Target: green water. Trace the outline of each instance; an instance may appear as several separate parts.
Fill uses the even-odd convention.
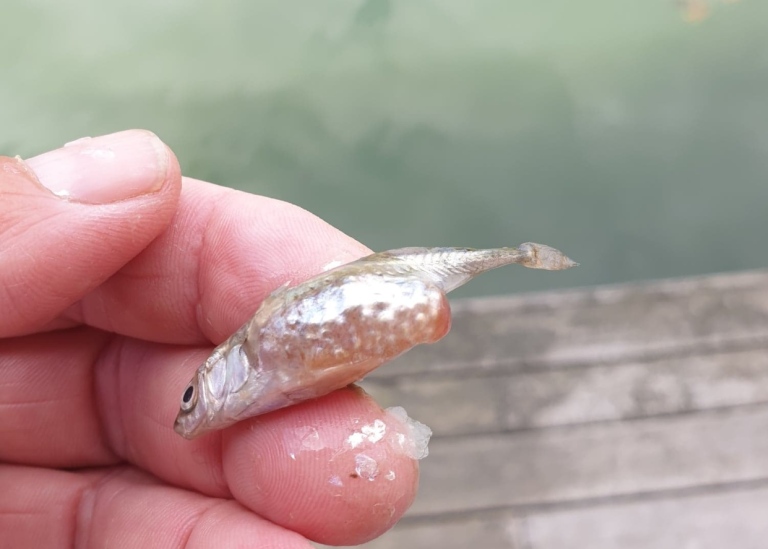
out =
[[[510,268],[487,275],[458,292],[462,295],[481,295],[755,268],[768,265],[768,2],[753,0],[715,5],[711,17],[698,24],[686,23],[672,0],[516,1],[418,0],[252,1],[135,0],[106,3],[87,0],[4,0],[0,23],[0,154],[32,155],[78,137],[133,127],[151,128],[175,149],[187,175],[299,203],[375,249],[417,245],[498,246],[534,240],[560,247],[583,265],[566,273],[542,273]]]

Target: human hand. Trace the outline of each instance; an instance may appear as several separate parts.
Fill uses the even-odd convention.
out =
[[[381,534],[398,520],[414,499],[418,478],[417,463],[385,441],[402,427],[361,391],[349,389],[249,420],[192,441],[182,439],[172,429],[182,388],[211,350],[250,317],[266,294],[287,281],[303,281],[333,261],[350,261],[369,251],[299,207],[181,177],[176,157],[149,132],[131,131],[79,142],[26,161],[0,157],[0,533],[0,547],[282,547],[308,547],[307,538],[329,544],[357,544]],[[379,419],[388,426],[385,439],[350,446],[349,436]],[[380,474],[371,479],[356,474],[356,457],[363,452],[376,461]]]

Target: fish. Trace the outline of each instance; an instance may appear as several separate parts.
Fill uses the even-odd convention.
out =
[[[532,269],[563,270],[578,265],[556,248],[529,242],[518,246],[490,249],[454,248],[404,248],[377,253],[330,269],[294,286],[286,284],[271,293],[262,303],[251,319],[215,349],[198,369],[182,393],[173,429],[187,440],[229,426],[242,420],[322,396],[360,380],[371,371],[420,344],[437,342],[449,332],[452,313],[446,295],[481,273],[509,264],[519,264]]]

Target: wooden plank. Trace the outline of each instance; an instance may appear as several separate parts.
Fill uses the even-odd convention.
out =
[[[768,406],[734,408],[724,411],[624,422],[592,424],[566,428],[525,431],[510,434],[436,439],[430,445],[430,456],[421,463],[421,490],[409,515],[414,516],[487,508],[574,501],[768,478]]]
[[[737,349],[768,345],[768,271],[751,272],[639,284],[510,297],[457,301],[453,304],[454,320],[452,332],[438,344],[418,347],[371,375],[379,378],[435,371],[458,371],[470,376],[479,370],[517,371],[522,369],[646,360],[673,355]]]
[[[768,488],[757,490],[712,494],[690,498],[674,499],[578,509],[530,517],[527,526],[528,549],[561,549],[579,547],[594,549],[679,549],[683,548],[712,549],[734,548],[743,549],[765,549],[768,545]]]
[[[466,549],[472,548],[485,549],[503,548],[508,549],[533,549],[527,545],[524,519],[506,515],[501,521],[488,518],[464,518],[457,520],[422,523],[415,525],[399,525],[381,537],[358,547],[368,549]],[[581,546],[569,546],[569,549]],[[325,546],[319,545],[316,547],[325,548]]]
[[[403,523],[380,538],[361,546],[366,549],[433,549],[465,549],[469,547],[481,547],[485,549],[565,549],[581,548],[598,549],[679,549],[683,548],[720,549],[731,547],[742,549],[765,549],[768,538],[768,487],[759,487],[690,496],[673,496],[625,502],[617,502],[544,512],[507,511],[489,512],[463,517],[453,517],[449,520],[434,520]]]
[[[383,549],[391,547],[511,547],[515,549],[681,547],[765,547],[768,470],[768,313],[768,270],[673,281],[507,298],[466,301],[455,304],[454,330],[441,344],[420,347],[372,375],[363,385],[384,405],[401,405],[435,431],[429,457],[421,463],[421,490],[412,510],[394,531],[364,547]]]
[[[503,419],[507,388],[507,378],[497,376],[478,378],[442,378],[434,376],[420,378],[402,377],[379,380],[369,379],[359,384],[384,407],[401,406],[405,408],[410,416],[429,426],[433,431],[434,436],[452,435],[472,433],[490,433],[502,430],[504,423]]]
[[[630,419],[768,402],[768,350],[751,350],[633,363],[466,378],[451,373],[367,380],[363,386],[384,406],[402,405],[414,417],[430,426],[436,436],[502,432],[508,430],[569,425],[599,421]]]

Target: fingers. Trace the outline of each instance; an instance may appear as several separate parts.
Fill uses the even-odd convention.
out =
[[[223,466],[230,490],[236,499],[265,518],[317,541],[333,545],[356,545],[377,537],[393,526],[413,503],[418,482],[418,463],[407,454],[408,436],[402,424],[357,390],[348,388],[314,401],[281,410],[237,425],[223,434]]]
[[[169,229],[111,279],[91,293],[67,313],[68,318],[100,328],[138,338],[171,343],[196,344],[222,341],[252,315],[264,297],[285,282],[300,282],[319,272],[331,261],[347,262],[366,254],[369,250],[305,210],[281,201],[248,194],[185,178],[178,210]]]
[[[72,330],[52,332],[19,338],[0,340],[0,461],[59,467],[76,467],[102,465],[119,462],[119,457],[110,449],[104,434],[94,399],[94,374],[92,366],[108,342],[108,335],[89,329],[82,328]]]
[[[191,349],[115,337],[105,343],[104,336],[94,337],[93,329],[81,328],[59,333],[40,334],[4,343],[0,355],[9,374],[0,381],[0,459],[51,466],[93,466],[127,460],[172,484],[217,497],[235,497],[242,505],[282,526],[324,543],[356,545],[381,533],[397,521],[414,500],[419,470],[401,440],[405,428],[363,393],[348,388],[325,397],[245,421],[228,430],[189,441],[178,436],[172,428],[180,394],[194,368],[209,354],[210,348]],[[59,357],[73,356],[62,362]]]
[[[210,348],[193,351],[129,340],[117,349],[103,353],[97,369],[96,387],[105,431],[115,452],[170,483],[220,497],[233,496],[246,507],[276,523],[323,543],[354,545],[376,536],[392,526],[412,503],[417,485],[418,467],[401,442],[404,427],[359,390],[345,389],[330,395],[242,422],[233,428],[188,442],[171,430],[180,395],[191,370],[210,352]]]
[[[141,131],[130,131],[87,140],[82,140],[25,162],[0,156],[0,318],[0,338],[33,332],[48,324],[68,306],[99,285],[144,248],[166,228],[175,209],[180,188],[180,172],[175,157],[152,133]]]
[[[0,547],[68,547],[129,549],[134,548],[180,548],[230,547],[307,549],[311,547],[306,540],[250,513],[233,501],[217,500],[161,484],[146,475],[127,469],[74,473],[5,465],[0,468],[0,529],[3,533]]]

